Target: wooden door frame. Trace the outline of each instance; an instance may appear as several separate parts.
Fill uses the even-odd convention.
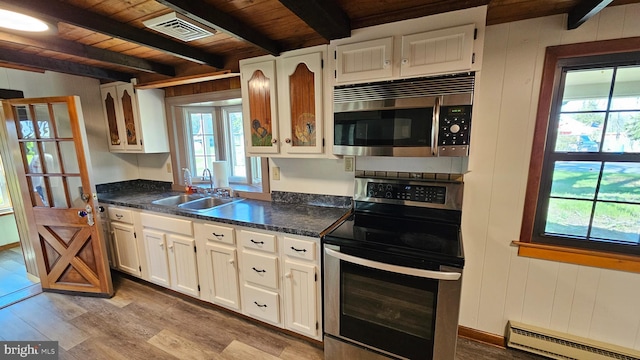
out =
[[[14,155],[9,144],[9,136],[7,128],[7,123],[4,114],[4,110],[0,102],[0,156],[2,156],[9,194],[11,198],[14,215],[19,236],[19,239],[23,254],[27,275],[39,279],[39,270],[37,262],[37,253],[34,249],[31,239],[31,231],[27,217],[23,200],[23,191],[28,191],[27,187],[20,183],[16,167],[14,161]]]

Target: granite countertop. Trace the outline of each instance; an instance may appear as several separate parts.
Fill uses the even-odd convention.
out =
[[[263,201],[246,199],[216,207],[210,210],[197,212],[181,209],[176,206],[153,205],[152,201],[175,195],[183,194],[179,192],[162,190],[147,190],[137,189],[98,193],[98,199],[100,203],[116,205],[193,218],[203,220],[287,233],[313,237],[321,237],[325,231],[349,212],[350,208],[344,207],[316,206],[306,202]],[[280,196],[277,198],[287,198]]]

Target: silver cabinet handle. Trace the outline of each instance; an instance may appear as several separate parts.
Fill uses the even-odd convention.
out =
[[[339,252],[331,249],[325,248],[325,253],[330,256],[337,258],[344,261],[372,268],[407,275],[439,280],[459,280],[461,276],[461,273],[453,272],[444,272],[412,268],[384,263],[361,258]]]

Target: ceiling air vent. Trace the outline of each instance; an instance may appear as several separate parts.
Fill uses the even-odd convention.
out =
[[[143,21],[143,24],[147,27],[159,32],[186,42],[210,36],[215,34],[216,30],[203,25],[175,12],[174,12],[155,18]]]

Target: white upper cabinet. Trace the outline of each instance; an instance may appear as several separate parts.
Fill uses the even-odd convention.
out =
[[[101,85],[102,106],[107,127],[109,150],[112,152],[155,153],[169,152],[169,148],[164,103],[164,91],[159,89],[135,90],[133,83],[115,82]]]
[[[336,70],[335,75],[337,83],[346,83],[355,81],[383,79],[392,77],[393,49],[393,37],[388,37],[384,38],[336,46]]]
[[[441,75],[480,70],[481,66],[486,18],[486,6],[472,8],[360,29],[349,38],[334,40],[329,44],[329,50],[332,55],[329,59],[329,67],[333,73],[333,84],[337,85],[427,76]]]
[[[405,77],[447,73],[470,70],[472,66],[475,24],[468,24],[463,26],[403,36],[401,37],[402,55],[400,62],[400,76]]]
[[[268,56],[240,61],[241,80],[246,151],[248,155],[268,155],[272,157],[300,157],[308,156],[317,157],[324,153],[325,115],[325,104],[324,100],[325,78],[324,65],[327,52],[326,45],[284,53],[278,57]]]

